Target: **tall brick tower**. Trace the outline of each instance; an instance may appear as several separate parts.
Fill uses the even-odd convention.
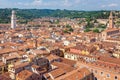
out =
[[[16,20],[15,11],[13,9],[11,19],[11,27],[13,30],[16,26]]]
[[[114,24],[112,11],[110,13],[109,19],[109,23],[108,28],[114,28]]]

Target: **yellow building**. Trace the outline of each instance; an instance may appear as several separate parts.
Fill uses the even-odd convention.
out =
[[[89,52],[84,50],[82,50],[81,54],[85,55],[89,55]]]

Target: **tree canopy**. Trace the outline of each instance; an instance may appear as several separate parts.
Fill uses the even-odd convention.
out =
[[[88,25],[90,20],[96,18],[94,19],[100,18],[104,19],[108,18],[109,14],[110,11],[84,11],[68,10],[62,10],[58,9],[54,10],[48,9],[13,9],[8,8],[4,9],[0,9],[0,23],[10,23],[11,11],[14,10],[16,11],[17,18],[20,20],[17,22],[23,23],[27,23],[27,22],[32,20],[32,19],[44,17],[57,17],[61,18],[65,17],[72,18],[86,18],[88,23]]]

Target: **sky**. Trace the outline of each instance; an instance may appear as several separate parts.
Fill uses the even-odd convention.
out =
[[[0,8],[13,8],[28,9],[61,9],[76,10],[85,10],[89,11],[94,10],[120,10],[120,5],[119,7],[120,1],[120,0],[0,0]]]

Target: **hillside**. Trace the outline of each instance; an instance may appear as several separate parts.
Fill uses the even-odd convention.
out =
[[[76,18],[85,18],[89,17],[97,19],[97,18],[101,18],[104,19],[108,18],[109,14],[110,11],[82,11],[68,10],[62,10],[56,9],[58,10],[44,9],[14,9],[14,10],[18,13],[16,13],[17,17],[18,20],[19,18],[19,22],[22,23],[26,23],[31,20],[36,18],[47,17],[58,17],[62,18],[60,17]],[[5,9],[0,9],[0,23],[10,23],[10,20],[11,12],[13,9]]]

